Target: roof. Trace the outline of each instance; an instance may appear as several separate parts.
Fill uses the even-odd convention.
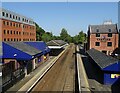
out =
[[[43,52],[29,45],[24,43],[25,42],[14,42],[10,41],[8,42],[4,42],[7,44],[11,46],[24,52],[31,55],[35,55],[40,53]]]
[[[117,26],[117,24],[104,24],[102,25],[90,25],[89,27],[90,33],[118,33]],[[98,28],[99,31],[97,31]],[[111,29],[111,31],[108,30]]]
[[[67,43],[62,40],[52,40],[46,43],[48,44],[46,45],[51,46],[61,46],[66,44]]]
[[[1,59],[2,58],[8,58],[20,60],[28,60],[32,59],[32,55],[26,53],[20,50],[13,47],[8,44],[7,44],[4,42],[2,42],[2,44],[0,46],[2,46],[2,52],[3,50],[2,55]]]
[[[50,50],[46,44],[45,42],[41,41],[36,41],[32,42],[23,42],[41,51],[44,53],[46,53],[50,52]]]
[[[0,13],[4,12],[10,14],[14,15],[15,16],[20,17],[20,20],[16,20],[16,17],[15,19],[8,17],[0,15],[0,19],[1,18],[7,19],[13,21],[20,22],[31,25],[35,26],[35,24],[33,20],[33,19],[27,17],[12,11],[8,10],[9,9],[0,8]],[[27,22],[26,22],[22,20],[23,18],[27,20],[29,21]]]
[[[110,56],[108,56],[105,54],[99,51],[92,48],[93,49],[88,50],[87,52],[90,57],[96,62],[98,66],[102,68],[102,69],[107,67],[108,66],[118,62],[119,60],[114,58]]]

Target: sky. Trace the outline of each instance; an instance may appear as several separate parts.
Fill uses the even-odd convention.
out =
[[[112,20],[113,23],[118,23],[118,3],[116,2],[2,2],[2,7],[4,8],[20,14],[31,18],[41,27],[46,31],[52,32],[54,36],[55,35],[59,35],[61,31],[62,28],[65,28],[71,36],[77,35],[81,30],[85,32],[86,34],[89,25],[96,25],[103,24],[104,21],[108,20]]]

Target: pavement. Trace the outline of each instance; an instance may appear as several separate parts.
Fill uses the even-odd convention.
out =
[[[56,58],[51,56],[47,61],[43,63],[33,71],[25,77],[20,81],[6,91],[7,92],[16,92],[22,88],[23,86],[24,85],[31,80],[36,77],[37,74],[45,67],[46,67],[46,65],[52,61],[52,60]],[[32,81],[31,83],[33,83]]]
[[[100,82],[101,80],[101,76],[94,66],[93,63],[92,65],[90,61],[89,63],[89,60],[85,53],[84,49],[81,48],[80,51],[81,58],[84,66],[84,68],[86,72],[87,78],[89,79],[87,79],[89,84],[89,88],[91,91],[92,92],[102,92],[100,93],[104,92],[111,93],[111,86],[109,85],[105,85]]]
[[[89,93],[90,93],[90,90],[88,80],[84,66],[82,61],[81,56],[79,52],[79,48],[77,45],[77,53],[78,51],[77,56],[77,65],[78,77],[79,89],[79,93],[86,91]]]

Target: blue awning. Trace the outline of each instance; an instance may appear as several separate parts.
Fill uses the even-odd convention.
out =
[[[43,54],[49,53],[50,51],[50,50],[46,44],[45,42],[41,41],[39,42],[24,42],[27,44],[37,49],[42,51]]]
[[[7,58],[21,60],[29,60],[33,58],[33,56],[24,52],[13,47],[3,42],[2,41],[2,45],[3,53],[2,58]]]

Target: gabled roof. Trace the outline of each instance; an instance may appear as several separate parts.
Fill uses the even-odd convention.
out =
[[[36,41],[32,42],[23,42],[39,50],[43,52],[43,53],[50,52],[50,50],[46,44],[45,42],[41,41]]]
[[[6,42],[2,42],[1,47],[2,45],[2,54],[1,58],[7,58],[21,60],[28,60],[32,59],[32,55],[31,55],[20,50],[11,46],[10,45],[5,43]]]
[[[90,57],[94,60],[99,67],[103,69],[103,68],[107,68],[106,67],[118,62],[119,60],[114,58],[110,56],[108,56],[105,54],[99,51],[92,48],[93,49],[88,50],[87,52]]]
[[[117,26],[117,24],[110,24],[106,25],[108,24],[105,24],[101,25],[90,25],[89,28],[90,33],[118,33]],[[97,31],[98,28],[99,31]],[[108,30],[111,29],[111,31]]]
[[[51,46],[61,46],[67,44],[67,43],[62,40],[52,40],[46,43],[48,44],[46,45]]]
[[[24,43],[25,42],[14,42],[10,41],[8,42],[4,42],[7,44],[11,46],[24,52],[31,55],[35,55],[40,53],[43,52],[29,45]]]

